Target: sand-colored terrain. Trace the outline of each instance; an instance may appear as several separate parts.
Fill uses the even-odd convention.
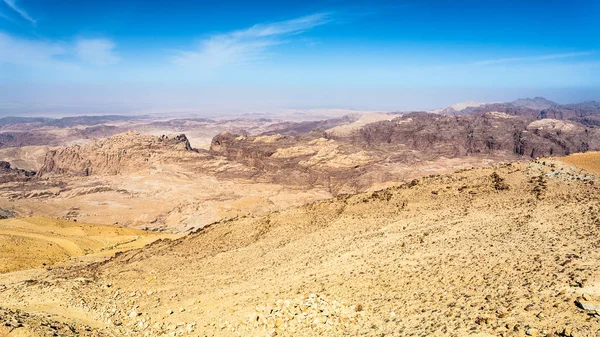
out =
[[[0,323],[0,336],[533,336],[600,336],[600,201],[600,154],[594,152],[528,161],[532,156],[554,156],[600,148],[599,133],[576,121],[540,119],[490,111],[481,114],[455,117],[417,113],[396,118],[383,114],[326,121],[209,121],[205,120],[125,121],[112,125],[47,128],[48,133],[30,133],[24,126],[5,138],[1,155],[38,171],[37,175],[6,163],[1,164],[0,214],[22,218],[0,221]],[[167,130],[192,131],[192,141],[183,135],[162,136]],[[53,147],[40,161],[41,147],[34,144],[47,144]],[[7,147],[31,143],[32,147]],[[194,149],[200,142],[206,150]]]
[[[4,148],[0,149],[0,160],[6,161],[10,162],[12,166],[22,169],[36,171],[43,165],[45,155],[51,148],[47,146],[25,146],[19,147]]]
[[[596,173],[596,174],[600,174],[600,152],[594,151],[582,153],[577,153],[564,157],[559,158],[559,160],[565,163],[573,165],[585,170]]]
[[[11,168],[4,170],[6,183],[0,184],[0,208],[13,210],[18,216],[46,216],[99,224],[117,224],[136,228],[180,232],[187,232],[224,219],[253,215],[260,215],[345,193],[355,193],[398,183],[431,174],[452,172],[457,169],[485,166],[514,157],[509,153],[452,158],[440,157],[424,160],[420,155],[399,145],[399,149],[368,149],[341,141],[330,140],[314,135],[295,137],[276,135],[251,137],[245,142],[241,141],[239,150],[227,150],[222,153],[198,151],[191,147],[186,137],[179,135],[155,137],[128,131],[104,140],[76,146],[57,148],[48,153],[36,176],[26,177]]]
[[[343,196],[265,215],[219,222],[173,242],[159,242],[141,249],[125,252],[105,262],[84,266],[57,268],[32,275],[28,270],[0,275],[0,314],[14,322],[3,328],[13,332],[26,329],[32,337],[60,332],[66,335],[95,336],[550,336],[597,336],[600,332],[600,312],[595,307],[600,299],[599,241],[600,192],[598,176],[557,160],[544,159],[462,171],[453,174],[433,176],[374,192]]]
[[[93,225],[43,217],[33,217],[29,218],[0,220],[0,273],[51,265],[74,258],[84,259],[88,261],[94,258],[111,256],[116,252],[139,248],[160,238],[176,238],[176,235],[150,232],[135,229],[112,226]]]

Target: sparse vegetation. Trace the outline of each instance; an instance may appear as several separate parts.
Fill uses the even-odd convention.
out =
[[[499,176],[497,172],[493,172],[491,175],[492,183],[493,188],[498,191],[508,190],[509,189],[509,185],[505,182],[505,179]]]

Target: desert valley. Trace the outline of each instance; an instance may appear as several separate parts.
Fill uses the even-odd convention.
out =
[[[0,335],[13,336],[385,336],[525,336],[597,336],[600,332],[600,235],[600,108],[599,102],[562,105],[540,98],[429,111],[399,112],[360,112],[311,120],[306,118],[165,119],[148,117],[0,118],[0,180],[0,321]]]
[[[600,33],[598,0],[419,0],[305,0],[301,1],[175,0],[0,0],[0,337],[349,337],[600,337]]]

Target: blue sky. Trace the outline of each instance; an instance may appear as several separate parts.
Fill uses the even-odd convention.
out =
[[[291,108],[340,108],[380,110],[431,109],[466,100],[495,101],[540,95],[563,102],[600,98],[600,2],[595,0],[573,1],[416,0],[406,1],[153,1],[0,0],[0,108],[2,112],[60,113],[169,111],[175,109],[205,112],[248,111]]]

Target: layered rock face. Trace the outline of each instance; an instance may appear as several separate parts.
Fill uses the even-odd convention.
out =
[[[505,113],[510,115],[536,119],[553,119],[575,121],[590,127],[600,126],[600,102],[594,101],[589,101],[573,104],[567,104],[563,105],[538,97],[532,99],[520,99],[512,102],[484,104],[479,106],[467,107],[459,112],[451,111],[447,114],[475,115],[476,116],[495,111]]]
[[[337,193],[342,185],[354,184],[357,178],[365,173],[370,164],[374,161],[366,152],[350,144],[337,142],[325,138],[326,134],[320,130],[305,135],[292,137],[277,134],[273,135],[251,136],[222,133],[214,137],[209,152],[214,156],[224,157],[229,161],[237,162],[252,168],[253,179],[273,182],[278,184],[304,186],[305,187],[326,186],[331,193]],[[233,177],[239,175],[239,171],[224,171],[217,174],[223,177]],[[364,182],[365,186],[371,183]]]
[[[533,158],[543,156],[559,156],[577,152],[600,149],[600,134],[597,128],[591,128],[577,122],[552,119],[535,119],[498,112],[488,112],[481,115],[465,116],[445,116],[427,113],[417,113],[407,114],[390,121],[383,121],[367,125],[349,137],[352,141],[362,143],[369,147],[377,147],[383,144],[402,144],[411,149],[426,152],[430,155],[453,157],[482,154],[488,154],[499,151],[510,152],[517,156],[524,156]]]
[[[180,135],[172,137],[164,136],[158,137],[147,135],[142,135],[135,132],[126,132],[104,140],[94,142],[84,146],[74,146],[57,149],[48,152],[41,168],[38,173],[39,177],[55,174],[64,174],[84,176],[97,175],[114,175],[126,172],[131,172],[150,167],[157,164],[184,161],[198,153],[192,149],[186,135]]]
[[[452,158],[463,160],[489,158],[493,160],[507,160],[526,159],[547,156],[562,156],[574,153],[600,149],[600,130],[571,120],[545,119],[493,111],[475,115],[450,116],[432,113],[416,112],[344,129],[341,133],[338,126],[327,130],[316,130],[302,135],[294,136],[275,134],[265,134],[257,136],[222,133],[213,138],[210,149],[210,154],[254,168],[253,174],[273,182],[285,184],[330,186],[343,184],[348,191],[348,186],[356,185],[358,191],[383,181],[402,179],[394,167],[414,167],[426,162]],[[335,195],[340,188],[329,188]]]
[[[315,153],[309,143],[320,137],[332,141],[354,154],[360,150],[369,151],[385,150],[386,153],[377,153],[378,157],[398,151],[411,151],[421,158],[454,157],[507,153],[519,157],[561,156],[577,152],[600,149],[600,132],[595,128],[570,120],[538,119],[494,111],[476,115],[452,116],[421,112],[406,114],[391,120],[385,120],[368,124],[346,133],[330,132],[314,133],[300,137],[292,137],[277,135],[255,137],[223,133],[215,137],[211,145],[211,153],[249,164],[262,169],[267,169],[271,166],[282,168],[282,163],[277,159],[296,157],[309,157]],[[283,156],[284,149],[297,155]]]

